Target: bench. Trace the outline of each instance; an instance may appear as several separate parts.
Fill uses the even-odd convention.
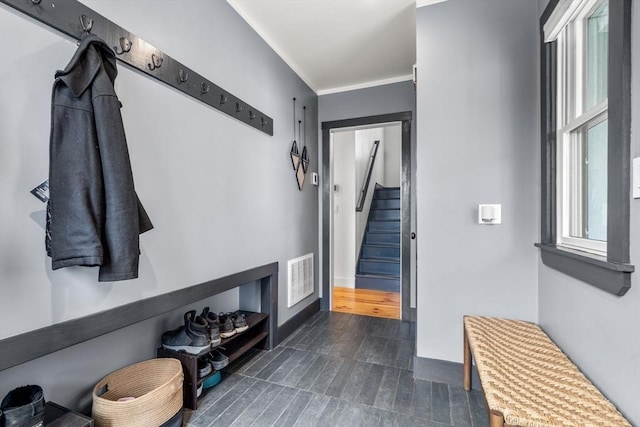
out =
[[[464,316],[464,389],[468,392],[471,388],[472,357],[474,359],[489,412],[489,423],[491,427],[514,426],[530,427],[555,426],[598,426],[607,427],[631,425],[614,406],[578,369],[537,325],[522,321],[474,316]]]

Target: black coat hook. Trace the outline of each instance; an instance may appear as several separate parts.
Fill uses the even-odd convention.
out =
[[[187,82],[188,78],[189,78],[189,74],[182,69],[180,69],[178,73],[178,81],[179,83],[183,83]]]
[[[86,15],[82,14],[79,19],[80,19],[81,28],[82,28],[84,34],[82,35],[86,35],[90,33],[92,29],[93,23],[94,22],[92,18],[86,16]]]
[[[261,119],[261,127],[265,127],[267,125],[267,121],[263,116]]]
[[[243,106],[238,102],[236,102],[236,113],[240,113],[243,110]]]
[[[228,97],[223,94],[221,94],[220,97],[220,104],[222,105],[227,103],[228,101]]]
[[[34,5],[39,5],[41,2],[41,0],[31,0]]]
[[[204,82],[202,82],[201,85],[201,92],[200,90],[201,95],[205,95],[209,92],[210,88],[211,87]]]
[[[256,114],[252,111],[250,109],[249,114],[249,120],[254,120],[256,118]]]
[[[121,55],[125,53],[130,51],[132,47],[132,43],[128,38],[124,37],[120,37],[119,42],[120,46],[120,50],[119,51],[117,46],[112,47],[117,55]]]
[[[148,69],[152,71],[156,69],[161,67],[163,60],[163,58],[155,55],[156,54],[152,54],[151,61],[151,63],[148,63]]]

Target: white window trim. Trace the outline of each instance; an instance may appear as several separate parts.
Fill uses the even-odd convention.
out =
[[[550,42],[555,41],[560,34],[566,27],[568,23],[575,19],[580,12],[585,10],[591,10],[594,4],[600,0],[587,0],[582,1],[578,0],[559,0],[559,1],[550,17],[544,25],[543,29],[544,33],[544,42]],[[584,1],[588,1],[590,3],[583,9]]]
[[[602,256],[607,256],[607,242],[583,238],[572,237],[569,230],[571,224],[581,226],[582,218],[571,218],[571,210],[569,206],[577,204],[582,207],[581,191],[573,191],[574,197],[566,190],[571,183],[569,171],[573,168],[582,168],[581,156],[577,153],[580,160],[571,157],[570,150],[572,143],[571,138],[575,131],[590,123],[596,124],[608,119],[608,98],[586,111],[584,109],[586,71],[584,67],[586,56],[584,41],[586,34],[584,19],[595,11],[603,0],[592,0],[574,1],[568,6],[561,0],[554,12],[562,13],[562,19],[558,18],[552,25],[562,23],[562,27],[554,29],[554,39],[558,41],[557,93],[558,97],[557,122],[559,126],[557,133],[557,182],[562,184],[557,187],[557,202],[556,220],[559,227],[556,245]],[[573,51],[567,50],[570,45]],[[545,24],[545,40],[547,31]],[[576,33],[583,37],[575,37]],[[550,21],[554,20],[553,13]]]

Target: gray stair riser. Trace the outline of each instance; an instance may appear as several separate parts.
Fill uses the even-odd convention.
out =
[[[374,199],[372,202],[372,209],[399,209],[400,207],[400,200],[398,199]]]
[[[366,260],[359,260],[359,274],[382,274],[398,276],[400,275],[400,262],[381,262]]]
[[[370,213],[370,220],[400,220],[400,209],[392,209],[390,210],[372,210]]]
[[[400,292],[400,278],[384,278],[376,277],[360,276],[356,275],[355,283],[355,287],[361,289],[368,289],[384,291],[391,292]]]
[[[400,197],[400,189],[379,189],[374,191],[374,199],[399,199]]]
[[[363,251],[362,256],[365,258],[383,258],[387,259],[400,260],[400,247],[396,247],[390,246],[386,247],[378,246],[367,246],[363,246]]]
[[[365,235],[365,244],[386,244],[384,243],[400,244],[401,240],[400,237],[400,233],[377,233],[367,232]]]
[[[372,221],[370,220],[368,224],[368,231],[385,231],[400,232],[400,221]]]

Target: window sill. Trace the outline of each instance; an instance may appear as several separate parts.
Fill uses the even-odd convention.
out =
[[[635,269],[633,265],[613,262],[608,260],[604,257],[566,248],[561,248],[555,245],[537,243],[534,245],[541,250],[541,255],[543,263],[548,266],[592,285],[600,289],[618,296],[622,296],[631,288],[631,274]]]

